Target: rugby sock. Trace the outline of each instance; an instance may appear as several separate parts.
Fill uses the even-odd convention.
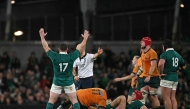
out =
[[[80,105],[77,101],[77,103],[73,104],[73,109],[80,109]]]
[[[46,106],[46,109],[53,109],[53,107],[54,105],[48,102]]]

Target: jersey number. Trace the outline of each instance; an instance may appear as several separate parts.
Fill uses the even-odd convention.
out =
[[[173,59],[173,65],[174,67],[178,67],[178,63],[179,59],[178,58],[174,58],[173,56],[172,61]]]
[[[60,72],[64,72],[66,69],[68,65],[68,63],[61,63],[59,64],[60,68]]]

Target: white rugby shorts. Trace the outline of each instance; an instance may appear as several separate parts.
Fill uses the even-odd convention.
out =
[[[177,89],[178,82],[171,81],[165,80],[161,80],[160,82],[160,86],[168,88],[172,88],[170,89],[175,90]]]
[[[66,94],[69,93],[76,92],[75,86],[73,82],[73,84],[69,86],[58,86],[54,84],[52,84],[50,91],[58,94],[61,94],[62,90],[64,90]]]

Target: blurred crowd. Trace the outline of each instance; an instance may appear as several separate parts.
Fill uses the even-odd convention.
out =
[[[12,104],[19,105],[26,104],[30,105],[37,104],[46,104],[49,97],[49,93],[52,81],[53,75],[53,70],[51,60],[47,56],[44,52],[39,60],[36,56],[35,52],[31,52],[30,56],[28,57],[28,61],[26,69],[21,68],[22,64],[17,56],[16,52],[9,54],[5,51],[0,57],[0,105],[8,105]],[[118,95],[125,95],[127,96],[131,81],[116,82],[112,81],[117,77],[122,77],[128,75],[132,72],[133,67],[131,61],[134,55],[140,55],[139,47],[136,49],[130,50],[127,52],[122,50],[119,54],[115,54],[110,48],[108,44],[104,49],[104,53],[99,57],[95,60],[93,69],[94,73],[94,87],[99,87],[105,89],[113,88],[117,90]],[[190,48],[183,50],[181,46],[178,45],[175,50],[182,55],[186,62],[187,67],[184,71],[179,69],[178,73],[179,77],[179,81],[176,96],[178,104],[181,109],[185,109],[186,105],[190,104],[190,73]],[[156,47],[153,47],[159,56],[163,52],[160,46]],[[161,104],[163,105],[163,103],[160,89],[159,88],[158,93]],[[61,103],[64,97],[64,94],[61,94],[59,99],[57,103]],[[95,48],[92,52],[93,53],[97,52]]]

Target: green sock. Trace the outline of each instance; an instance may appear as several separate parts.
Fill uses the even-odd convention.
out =
[[[77,101],[77,103],[73,104],[73,109],[80,109],[80,105]]]
[[[107,104],[106,107],[106,109],[110,109],[114,107],[111,106],[111,104]]]
[[[46,106],[46,109],[53,109],[53,107],[54,105],[48,102]]]

